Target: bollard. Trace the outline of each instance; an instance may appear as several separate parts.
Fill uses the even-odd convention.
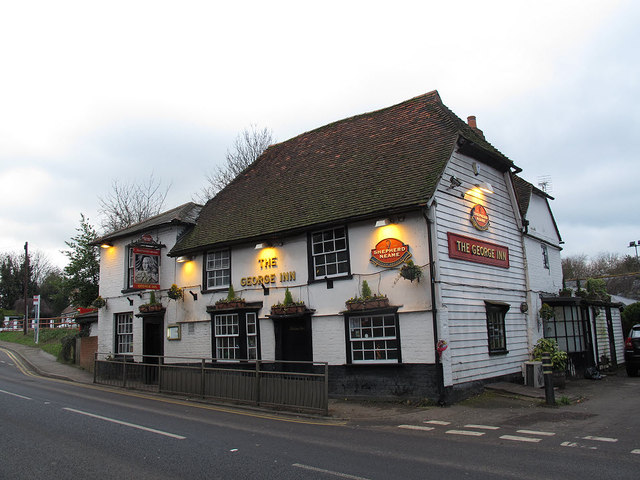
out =
[[[547,405],[555,405],[555,399],[553,381],[553,373],[552,364],[550,356],[550,353],[542,353],[542,366],[544,379],[545,389],[545,393],[546,401]]]

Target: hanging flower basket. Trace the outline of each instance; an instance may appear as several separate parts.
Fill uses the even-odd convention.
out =
[[[103,308],[105,305],[106,307],[106,300],[104,299],[100,296],[98,296],[92,303],[93,306],[97,308]]]
[[[412,282],[416,279],[419,284],[420,279],[422,275],[422,271],[420,267],[414,264],[414,263],[411,259],[401,267],[400,272],[400,276]]]
[[[167,293],[168,297],[175,300],[182,299],[183,297],[183,289],[179,288],[176,284],[172,284],[170,288]]]

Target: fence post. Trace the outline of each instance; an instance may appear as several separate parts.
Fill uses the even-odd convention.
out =
[[[162,389],[162,380],[161,382],[162,376],[161,371],[161,365],[162,367],[164,357],[160,356],[159,358],[158,356],[158,393],[161,393]]]
[[[260,360],[256,359],[255,380],[254,392],[256,405],[260,405],[260,397],[261,393],[260,386]]]
[[[205,358],[201,359],[201,395],[204,400],[205,397]]]
[[[328,401],[328,391],[329,387],[328,382],[328,363],[325,363],[324,370],[324,384],[325,386],[323,399],[324,405],[324,412],[325,416],[329,416]]]
[[[95,352],[94,355],[94,361],[93,370],[94,368],[93,375],[93,382],[95,385],[97,378],[97,360],[98,352]]]
[[[123,364],[123,388],[126,388],[126,363],[127,365],[126,359],[122,362]]]
[[[555,405],[555,399],[553,381],[553,377],[552,364],[550,356],[550,353],[546,352],[542,354],[542,360],[544,379],[545,389],[545,393],[546,401],[547,405]]]

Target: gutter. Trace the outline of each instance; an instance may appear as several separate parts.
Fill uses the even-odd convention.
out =
[[[445,398],[445,392],[443,368],[437,349],[438,338],[437,317],[438,310],[436,305],[435,278],[435,265],[433,253],[432,221],[429,218],[425,207],[423,214],[427,224],[427,235],[429,256],[430,286],[431,303],[432,307],[433,338],[438,391],[438,404],[443,407],[446,403]]]

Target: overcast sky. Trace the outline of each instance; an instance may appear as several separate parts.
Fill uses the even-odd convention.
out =
[[[640,240],[637,188],[640,177],[640,53],[640,2],[630,1],[395,1],[254,2],[172,1],[40,1],[20,0],[0,6],[0,253],[23,251],[24,242],[47,255],[56,265],[65,265],[64,242],[74,236],[83,212],[96,227],[100,222],[98,197],[108,195],[114,181],[146,181],[151,173],[170,188],[165,209],[190,201],[205,183],[205,174],[220,162],[239,131],[252,124],[270,128],[278,141],[347,117],[389,106],[437,88],[445,104],[463,119],[474,114],[487,139],[523,169],[522,177],[535,184],[543,177],[551,177],[552,208],[564,242],[564,255],[635,254],[628,241]]]

